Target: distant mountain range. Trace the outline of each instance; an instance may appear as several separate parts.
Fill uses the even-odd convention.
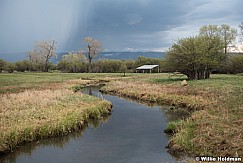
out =
[[[104,59],[122,60],[127,60],[132,59],[130,60],[135,60],[140,56],[146,57],[149,58],[164,58],[165,54],[164,52],[101,52],[95,59],[95,60]],[[27,59],[27,54],[25,53],[17,53],[13,54],[0,54],[0,59],[3,59],[10,62],[14,62],[22,60]],[[57,59],[54,59],[54,57],[51,61],[54,63],[57,63],[62,57],[64,55],[68,53],[64,52],[61,52],[63,53],[58,53],[58,55]]]
[[[135,60],[140,56],[146,57],[149,58],[163,58],[165,54],[164,52],[103,52],[98,55],[100,56],[97,56],[97,59],[113,59],[122,60],[126,60],[130,59]]]

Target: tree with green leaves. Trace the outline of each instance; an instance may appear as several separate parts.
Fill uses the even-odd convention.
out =
[[[207,25],[200,28],[199,35],[208,37],[212,38],[213,37],[220,37],[222,40],[224,44],[224,53],[226,54],[228,51],[229,46],[233,46],[232,45],[236,38],[237,34],[237,30],[233,28],[226,24],[222,24],[221,26],[215,25]]]
[[[84,54],[80,53],[70,53],[70,52],[67,54],[62,56],[61,62],[60,60],[58,64],[58,69],[64,72],[70,72],[74,73],[81,72],[85,72],[86,65],[85,62],[86,64],[86,59]]]
[[[122,62],[120,68],[121,73],[122,71],[124,78],[126,75],[127,67],[125,63],[126,62]]]
[[[228,25],[224,24],[220,26],[220,33],[224,43],[224,53],[226,53],[229,51],[227,50],[230,45],[232,46],[233,43],[236,38],[237,34],[237,30],[233,28],[232,28]]]
[[[25,60],[21,61],[15,62],[16,70],[19,71],[23,72],[26,71],[33,71],[33,63],[31,61],[27,60]]]
[[[240,38],[242,42],[243,40],[243,22],[241,22],[240,26],[239,24],[240,32]]]
[[[6,62],[6,64],[4,70],[10,73],[13,73],[16,69],[15,63],[10,62]]]
[[[214,36],[216,37],[203,36],[199,36],[184,38],[185,39],[180,39],[175,43],[172,46],[167,53],[166,60],[168,66],[171,71],[179,71],[184,74],[188,77],[188,79],[194,80],[195,79],[205,79],[209,78],[211,73],[213,69],[214,68],[219,65],[222,60],[223,56],[222,53],[223,47],[223,43],[220,37]]]
[[[220,36],[220,30],[218,25],[204,25],[206,26],[202,26],[199,30],[199,35],[209,37],[211,38],[216,36]]]
[[[144,65],[145,65],[148,64],[146,65],[153,64],[159,64],[160,60],[161,59],[155,58],[149,58],[141,56],[139,56],[135,62],[135,66],[138,67]]]
[[[243,55],[241,54],[236,54],[232,56],[229,58],[229,72],[235,74],[239,73],[243,73]]]
[[[5,60],[1,59],[0,60],[0,72],[1,74],[2,70],[4,70],[7,63]]]

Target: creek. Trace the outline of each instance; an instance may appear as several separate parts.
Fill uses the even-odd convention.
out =
[[[168,122],[182,116],[181,114],[177,114],[173,111],[159,106],[150,106],[111,95],[101,94],[99,91],[99,87],[87,87],[82,91],[85,93],[106,99],[112,103],[113,107],[111,115],[103,119],[103,120],[90,122],[82,132],[77,132],[71,133],[67,136],[45,139],[30,143],[28,143],[14,150],[14,152],[8,154],[0,157],[0,162],[11,162],[24,163],[43,162],[50,163],[85,162],[100,162],[104,163],[125,162],[137,162],[141,163],[146,162],[156,163],[167,162],[176,162],[179,160],[167,152],[166,146],[169,140],[169,136],[163,132]]]

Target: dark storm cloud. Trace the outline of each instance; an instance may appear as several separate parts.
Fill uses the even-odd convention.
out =
[[[56,39],[59,43],[59,47],[64,46],[66,41],[74,27],[76,26],[75,21],[81,18],[76,16],[76,12],[80,5],[78,0],[73,0],[69,1],[65,0],[51,0],[53,1],[45,0],[2,0],[0,3],[0,40],[0,53],[7,52],[24,52],[32,49],[33,43],[39,40]]]
[[[56,39],[58,43],[58,51],[78,50],[79,48],[84,47],[83,41],[84,37],[91,36],[102,41],[104,49],[115,50],[130,50],[134,49],[141,50],[160,50],[168,48],[178,38],[184,37],[197,34],[199,27],[203,25],[212,24],[228,24],[236,28],[242,20],[243,11],[241,7],[243,5],[243,1],[239,0],[173,0],[92,0],[88,1],[82,0],[20,0],[0,0],[0,53],[11,52],[19,52],[31,50],[34,41],[39,40]]]
[[[167,30],[182,25],[184,22],[184,20],[180,18],[187,13],[189,9],[187,5],[183,4],[177,6],[176,3],[179,1],[163,1],[159,0],[147,1],[114,1],[106,0],[104,1],[97,1],[92,10],[92,19],[88,20],[88,27],[85,31],[77,30],[76,37],[77,40],[81,36],[88,35],[95,36],[101,39],[104,38],[114,38],[111,40],[103,41],[107,46],[111,46],[117,48],[131,47],[135,48],[139,48],[139,46],[146,46],[146,48],[150,47],[155,44],[162,46],[158,35],[157,38],[153,38],[156,33],[160,31]]]
[[[196,34],[200,26],[210,24],[227,24],[236,26],[241,21],[237,17],[242,11],[240,10],[236,11],[235,7],[242,3],[238,0],[233,1],[229,0],[221,1],[203,0],[199,1],[189,0],[185,1],[177,0],[164,1],[160,0],[126,0],[122,1],[116,0],[96,0],[93,4],[90,13],[91,16],[88,21],[87,30],[77,30],[75,36],[77,37],[70,42],[81,42],[80,38],[87,36],[93,36],[101,39],[105,47],[109,49],[122,49],[126,48],[145,49],[156,49],[170,46],[173,41],[180,37],[188,36],[188,34]]]
[[[177,8],[173,7],[173,2],[169,1],[164,2],[160,0],[154,0],[153,2],[149,2],[145,5],[142,5],[139,1],[131,3],[123,3],[121,4],[114,1],[114,2],[109,5],[103,2],[98,6],[94,10],[94,18],[92,24],[108,28],[106,30],[112,29],[116,29],[120,32],[132,31],[135,30],[139,32],[148,31],[156,31],[166,27],[165,25],[178,24],[184,21],[177,19],[179,15],[185,14],[187,9],[183,9],[183,7]]]

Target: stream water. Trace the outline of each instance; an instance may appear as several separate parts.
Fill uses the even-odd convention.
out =
[[[94,122],[87,127],[83,132],[75,132],[63,137],[46,139],[24,145],[18,148],[14,152],[0,157],[0,162],[34,163],[42,162],[49,163],[64,163],[71,162],[75,163],[82,162],[87,163],[97,162],[106,163],[110,162],[115,163],[122,162],[126,163],[130,162],[134,163],[135,162],[143,163],[147,162],[151,163],[172,162],[177,162],[177,159],[169,154],[165,148],[168,143],[168,136],[163,132],[169,119],[173,118],[175,114],[168,112],[166,112],[158,106],[149,106],[117,97],[118,96],[107,95],[101,94],[98,87],[85,88],[84,92],[90,94],[101,97],[113,103],[113,110],[111,116],[107,117],[102,121]]]

